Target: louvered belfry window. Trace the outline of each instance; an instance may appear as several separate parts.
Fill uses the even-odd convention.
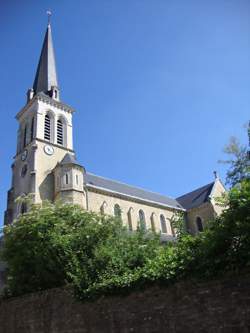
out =
[[[61,145],[63,145],[63,124],[61,120],[58,120],[57,123],[57,143]]]
[[[51,139],[51,120],[48,114],[47,116],[46,114],[45,119],[44,134],[44,139],[50,141]]]

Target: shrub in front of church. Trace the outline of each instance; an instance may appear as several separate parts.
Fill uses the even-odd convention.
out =
[[[238,186],[230,190],[224,204],[226,208],[221,215],[211,222],[208,228],[197,236],[192,236],[186,233],[181,224],[181,217],[177,216],[175,222],[179,225],[178,240],[177,242],[163,246],[154,247],[155,255],[147,258],[145,264],[119,275],[115,274],[109,274],[100,281],[91,285],[89,291],[90,294],[95,292],[102,293],[112,293],[116,291],[129,290],[133,288],[149,285],[155,284],[169,285],[181,280],[188,279],[202,280],[207,279],[222,278],[228,275],[236,275],[240,273],[249,272],[250,266],[250,179],[244,179]]]
[[[7,290],[10,295],[17,295],[71,284],[79,297],[94,294],[94,284],[103,283],[110,277],[128,276],[131,272],[135,272],[145,265],[148,260],[152,260],[157,256],[157,251],[160,246],[159,236],[141,231],[134,233],[128,232],[119,219],[109,216],[104,216],[86,211],[75,205],[58,204],[54,205],[46,203],[41,206],[35,205],[26,213],[20,216],[14,224],[5,228],[5,239],[2,257],[8,264],[8,273]]]

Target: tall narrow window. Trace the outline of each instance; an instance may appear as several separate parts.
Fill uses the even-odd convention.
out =
[[[196,220],[196,225],[199,232],[202,232],[203,230],[203,226],[202,221],[200,217],[197,217]]]
[[[139,210],[139,228],[144,231],[145,229],[146,231],[146,226],[145,215],[143,210]]]
[[[26,145],[27,135],[27,124],[24,129],[23,140],[23,147],[27,146]]]
[[[107,207],[107,203],[104,201],[101,206],[100,209],[101,214],[104,215],[105,213],[105,211]]]
[[[47,113],[45,116],[44,134],[44,139],[50,141],[51,139],[51,120],[49,115]]]
[[[121,219],[121,209],[119,205],[117,204],[115,204],[114,209],[114,216],[120,219]]]
[[[170,225],[172,234],[174,236],[176,236],[175,229],[173,224],[174,223],[170,221]]]
[[[65,183],[68,184],[69,184],[69,178],[67,173],[66,172],[65,179]]]
[[[33,116],[31,123],[30,137],[30,141],[32,141],[34,137],[34,118]]]
[[[152,213],[150,218],[151,224],[151,229],[154,233],[156,231],[155,226],[155,213]]]
[[[78,175],[76,175],[76,183],[78,186],[79,180]]]
[[[21,211],[20,209],[21,214],[23,214],[27,212],[27,205],[24,201],[21,205]]]
[[[132,219],[132,208],[130,208],[127,214],[128,218],[128,227],[129,231],[132,231],[133,230]]]
[[[162,233],[167,233],[166,219],[165,218],[163,214],[161,214],[160,217],[161,229]]]
[[[57,143],[61,145],[63,145],[63,124],[61,120],[59,119],[57,122]]]
[[[17,147],[17,151],[19,154],[22,148],[22,130],[21,125],[19,125],[18,134],[18,142]]]

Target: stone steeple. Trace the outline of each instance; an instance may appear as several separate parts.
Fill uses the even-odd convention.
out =
[[[59,100],[59,93],[57,77],[56,70],[56,65],[52,39],[51,26],[49,22],[46,32],[39,61],[34,82],[33,85],[33,89],[32,93],[35,95],[41,92],[49,96],[54,99]]]

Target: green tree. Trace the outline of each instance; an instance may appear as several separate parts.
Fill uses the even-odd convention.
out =
[[[5,228],[5,236],[2,257],[8,264],[8,277],[7,286],[10,294],[15,295],[71,284],[74,288],[79,297],[88,296],[90,292],[94,293],[96,289],[103,289],[106,282],[118,281],[118,277],[127,275],[145,265],[147,259],[156,256],[155,248],[160,247],[159,236],[145,232],[130,233],[122,225],[121,220],[110,216],[104,216],[86,211],[75,205],[58,204],[54,205],[46,203],[41,206],[34,205],[13,224]]]
[[[233,137],[231,137],[229,142],[224,148],[224,153],[225,153],[230,157],[226,160],[222,160],[219,162],[223,163],[228,164],[229,168],[226,175],[226,184],[230,185],[230,187],[232,187],[239,183],[240,183],[241,180],[245,178],[249,178],[250,173],[249,156],[247,145],[241,145],[237,138]]]

